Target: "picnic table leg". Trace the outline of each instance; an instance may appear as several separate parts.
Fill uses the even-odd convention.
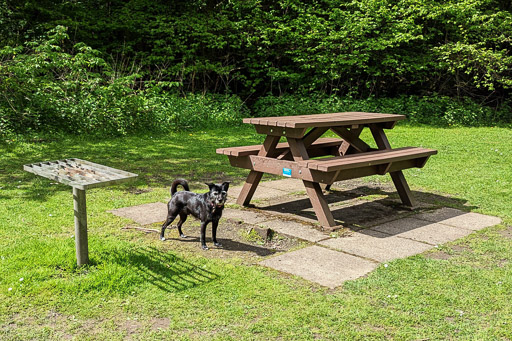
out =
[[[73,187],[74,212],[75,232],[75,241],[76,251],[77,265],[81,266],[89,263],[88,250],[87,222],[86,205],[86,197],[85,190],[83,190]]]
[[[260,181],[262,177],[263,173],[261,172],[251,170],[241,191],[238,197],[237,202],[238,205],[245,206],[249,205],[249,204]],[[272,136],[268,135],[265,140],[257,156],[268,156],[274,153],[277,144],[278,144],[280,137],[278,136]]]
[[[319,183],[303,180],[303,183],[306,189],[307,194],[309,198],[319,222],[323,227],[332,227],[336,225],[335,221],[326,201]]]
[[[349,151],[351,144],[346,140],[342,138],[343,139],[341,144],[337,152],[337,156],[342,156],[346,155]],[[351,128],[350,132],[354,138],[359,139],[359,137],[364,127],[364,126],[361,125],[356,128]],[[330,191],[331,187],[331,183],[325,187],[325,191]],[[341,137],[336,131],[333,131],[337,134]],[[353,149],[357,152],[358,152],[354,147]]]
[[[410,189],[405,179],[405,177],[402,171],[398,171],[394,172],[391,172],[390,174],[394,184],[400,197],[403,204],[410,207],[413,207],[414,205],[411,194]]]
[[[331,212],[326,201],[319,183],[303,180],[303,183],[318,220],[323,227],[334,227],[336,224]],[[305,145],[303,140],[288,138],[289,146],[295,161],[301,161],[309,159]]]
[[[390,172],[391,177],[403,204],[410,207],[414,206],[410,189],[404,175],[402,171],[397,171],[395,172]],[[380,150],[387,149],[392,149],[386,135],[385,134],[383,128],[373,123],[370,127],[371,132]]]
[[[263,173],[251,170],[241,191],[238,197],[237,202],[238,205],[245,206],[249,205],[250,202],[259,183],[262,177]]]

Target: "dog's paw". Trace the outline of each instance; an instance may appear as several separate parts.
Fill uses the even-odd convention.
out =
[[[209,249],[206,245],[202,245],[201,248],[206,251],[206,250],[210,250]]]
[[[188,238],[188,236],[184,234],[180,234],[180,238]]]
[[[214,242],[214,246],[219,247],[217,248],[221,248],[224,246],[220,243],[216,242],[215,244]]]
[[[164,237],[160,237],[160,238],[161,241],[165,241],[167,239]]]

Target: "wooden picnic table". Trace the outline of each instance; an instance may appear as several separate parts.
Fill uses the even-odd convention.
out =
[[[243,146],[217,149],[217,153],[227,155],[232,166],[251,169],[236,203],[244,206],[248,205],[264,173],[286,176],[302,180],[320,224],[327,229],[337,226],[323,194],[320,184],[330,186],[333,182],[378,174],[382,175],[389,173],[404,205],[413,206],[410,189],[401,170],[414,167],[422,168],[430,156],[438,153],[436,150],[416,147],[392,148],[385,134],[385,129],[392,129],[397,121],[405,119],[404,115],[359,112],[343,112],[326,114],[274,117],[246,118],[242,122],[254,125],[258,133],[266,135],[263,145]],[[369,128],[378,148],[372,148],[359,137],[364,128]],[[321,138],[329,130],[335,133],[340,138]],[[282,137],[288,142],[279,142]]]

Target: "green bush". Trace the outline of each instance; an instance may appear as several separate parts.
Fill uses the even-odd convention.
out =
[[[363,99],[357,99],[348,97],[327,96],[320,94],[300,95],[268,96],[260,98],[254,105],[254,116],[270,116],[299,115],[335,112],[355,111],[389,113],[406,115],[409,122],[414,123],[442,126],[493,126],[499,124],[512,124],[512,108],[508,105],[504,105],[498,109],[480,105],[468,98],[457,100],[444,96],[404,96],[396,98],[377,98],[371,97]]]
[[[317,1],[295,0],[232,0],[228,1],[202,0],[179,1],[157,0],[65,1],[31,0],[16,1],[8,0],[6,5],[0,5],[0,44],[16,45],[57,25],[72,27],[75,42],[84,42],[117,61],[137,61],[143,80],[162,80],[179,87],[182,92],[231,92],[253,99],[270,93],[274,95],[293,94],[300,90],[364,97],[397,97],[401,95],[439,95],[461,98],[467,96],[479,102],[503,101],[511,95],[512,79],[512,10],[509,0],[327,0]]]
[[[164,131],[239,123],[241,116],[246,110],[244,105],[238,97],[217,95],[194,95],[180,96],[161,91],[162,84],[157,82],[145,88],[138,86],[139,75],[135,73],[125,75],[114,69],[100,57],[100,53],[82,43],[75,44],[69,52],[65,49],[69,39],[65,27],[59,26],[49,32],[47,37],[15,48],[7,46],[0,50],[0,120],[1,134],[41,131],[49,132],[62,131],[76,134],[123,135],[146,131]]]
[[[196,129],[240,124],[243,117],[251,115],[262,116],[292,115],[347,111],[388,112],[407,115],[410,122],[448,126],[453,125],[491,125],[512,122],[511,106],[503,105],[498,109],[483,106],[467,98],[455,99],[445,96],[402,96],[394,98],[381,98],[371,97],[359,99],[348,96],[327,96],[320,92],[301,91],[293,95],[259,97],[251,107],[252,113],[238,96],[232,95],[181,93],[171,89],[177,84],[163,81],[141,81],[140,74],[116,68],[102,58],[100,52],[82,43],[70,46],[66,28],[59,26],[49,31],[47,36],[17,47],[5,46],[0,51],[0,135],[6,136],[17,133],[45,132],[50,134],[56,132],[110,136],[132,134],[144,132],[166,132],[183,129]]]

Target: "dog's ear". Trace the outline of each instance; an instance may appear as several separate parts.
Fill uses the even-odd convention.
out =
[[[223,182],[221,186],[222,190],[227,192],[229,187],[230,182],[228,181],[224,182]]]
[[[211,192],[212,187],[216,186],[212,183],[205,183],[209,188]]]

